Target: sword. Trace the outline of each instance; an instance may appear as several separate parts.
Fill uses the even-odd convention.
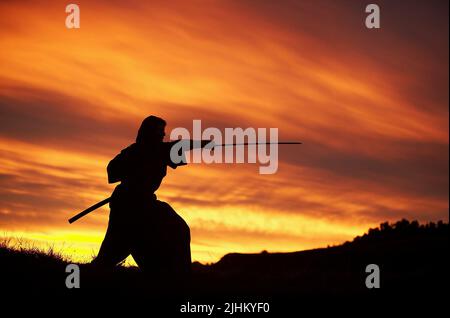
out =
[[[93,211],[97,209],[110,202],[111,198],[109,197],[97,203],[77,214],[67,221],[71,224]],[[249,142],[236,144],[236,143],[229,144],[225,144],[213,145],[213,147],[217,147],[238,146],[259,145],[267,145],[274,144],[283,145],[287,145],[302,144],[301,142],[289,141],[283,141],[281,142],[275,142],[253,143],[247,143]]]
[[[235,144],[237,143],[227,144],[223,144],[213,145],[213,147],[218,147],[235,146],[239,146],[258,145],[267,145],[274,144],[283,145],[287,145],[302,144],[302,142],[288,141],[285,141],[281,142],[268,142],[258,143],[260,142],[252,143],[244,142],[246,143],[241,143]]]

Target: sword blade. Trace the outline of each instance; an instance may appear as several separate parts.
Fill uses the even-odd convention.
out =
[[[253,143],[247,143],[249,142],[243,143],[238,143],[226,144],[222,144],[214,145],[214,147],[218,147],[235,146],[239,146],[258,145],[267,145],[274,144],[283,145],[287,145],[302,144],[302,142],[290,141],[284,141],[280,142],[269,142],[257,143],[259,142]]]

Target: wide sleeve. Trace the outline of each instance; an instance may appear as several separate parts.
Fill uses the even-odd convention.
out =
[[[107,167],[108,183],[114,183],[119,182],[124,180],[129,173],[128,169],[129,165],[128,159],[129,155],[128,153],[130,150],[128,147],[120,152],[115,158],[110,161]]]

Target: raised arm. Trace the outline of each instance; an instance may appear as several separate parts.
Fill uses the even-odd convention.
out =
[[[137,173],[133,170],[137,167],[130,162],[130,152],[134,152],[132,151],[133,145],[121,151],[114,159],[112,159],[109,163],[107,167],[108,183],[114,183],[122,181],[131,175]]]

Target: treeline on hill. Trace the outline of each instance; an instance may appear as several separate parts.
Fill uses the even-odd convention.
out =
[[[369,240],[378,239],[393,239],[398,238],[402,236],[406,236],[410,238],[414,236],[437,236],[448,235],[449,224],[442,221],[436,223],[432,222],[424,224],[419,224],[417,220],[410,222],[405,219],[391,224],[388,222],[381,223],[379,227],[369,229],[367,234],[364,234],[362,237],[358,236],[351,242],[355,243]]]
[[[366,288],[365,281],[367,276],[366,267],[370,264],[375,264],[380,268],[381,291],[398,292],[436,292],[448,286],[448,230],[449,224],[444,222],[420,224],[416,221],[401,220],[395,223],[386,222],[351,241],[338,246],[288,253],[227,254],[218,263],[207,265],[193,262],[191,282],[185,292],[192,294],[265,295],[330,294],[363,294],[377,291]],[[65,288],[65,268],[69,261],[54,253],[47,254],[37,250],[18,249],[4,243],[0,248],[0,277],[3,286],[23,288]],[[164,281],[156,284],[158,278],[151,275],[144,275],[136,268],[119,267],[110,273],[103,272],[81,263],[81,286],[85,288],[145,288],[149,293],[161,291],[152,289],[156,286],[164,285]]]
[[[415,221],[402,220],[395,223],[386,222],[349,242],[338,246],[290,253],[231,254],[225,255],[219,262],[208,267],[207,272],[223,278],[219,285],[222,290],[232,291],[236,289],[246,293],[261,291],[274,294],[347,293],[365,293],[373,291],[367,289],[365,282],[367,264],[377,264],[380,269],[382,289],[392,291],[422,292],[445,288],[448,281],[448,228],[449,224],[444,222],[421,224]]]

